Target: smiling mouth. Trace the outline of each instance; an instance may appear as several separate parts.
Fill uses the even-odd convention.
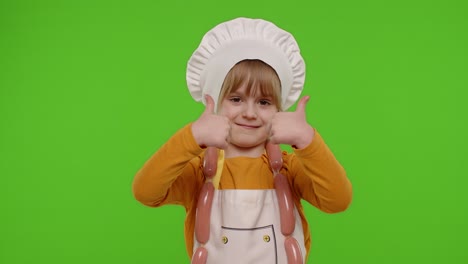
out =
[[[237,123],[235,124],[243,128],[250,129],[255,129],[261,127],[259,126],[251,125],[241,124],[237,124]]]

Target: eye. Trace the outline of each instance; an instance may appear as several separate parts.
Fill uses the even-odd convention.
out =
[[[241,102],[241,98],[239,97],[233,97],[229,98],[229,101],[234,102],[236,103]]]
[[[264,106],[268,106],[271,105],[271,101],[270,100],[262,99],[260,101],[259,99],[259,104]]]

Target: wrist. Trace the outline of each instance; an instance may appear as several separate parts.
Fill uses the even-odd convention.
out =
[[[315,133],[315,131],[309,124],[306,129],[302,130],[305,132],[303,134],[297,137],[297,142],[291,146],[294,148],[297,149],[303,149],[310,145],[313,140]]]
[[[196,121],[192,123],[191,128],[191,132],[193,137],[195,141],[199,146],[199,147],[204,148],[206,147],[204,143],[202,142],[201,138],[202,138],[199,132],[201,130],[199,130],[197,121]]]

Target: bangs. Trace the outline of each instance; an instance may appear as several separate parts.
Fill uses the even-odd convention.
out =
[[[270,97],[278,109],[281,110],[280,96],[281,94],[281,86],[280,81],[275,71],[272,67],[260,60],[245,60],[238,63],[230,70],[225,79],[219,98],[219,103],[229,94],[236,91],[245,85],[246,87],[246,92],[247,96],[259,96]]]

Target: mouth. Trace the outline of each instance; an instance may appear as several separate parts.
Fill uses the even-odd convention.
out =
[[[235,123],[236,125],[246,129],[256,129],[260,127],[259,125],[255,125],[243,124]]]

